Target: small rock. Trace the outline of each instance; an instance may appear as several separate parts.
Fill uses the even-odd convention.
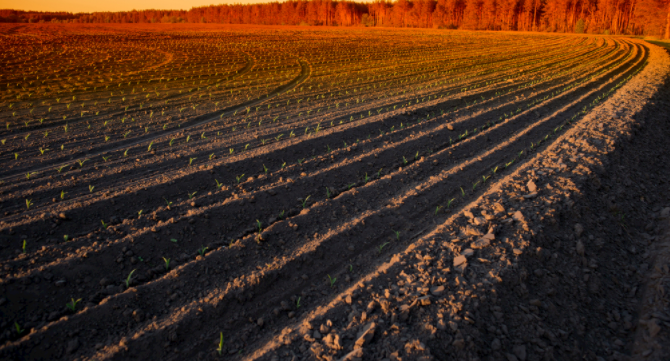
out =
[[[491,345],[491,349],[495,351],[500,350],[501,346],[501,341],[497,338],[496,338],[492,341]]]
[[[481,249],[489,246],[490,244],[490,240],[483,238],[481,238],[476,241],[472,243],[471,244],[471,248],[474,249]]]
[[[357,349],[361,348],[373,338],[376,327],[376,323],[374,322],[369,323],[371,324],[366,325],[358,335],[354,348]]]
[[[576,225],[575,223],[574,229],[576,237],[580,237],[581,235],[584,231],[584,227],[579,223],[577,223]]]
[[[79,343],[78,338],[73,338],[75,339],[70,340],[67,345],[66,352],[67,354],[71,354],[75,352],[78,348],[79,347]]]
[[[144,316],[141,310],[139,309],[137,309],[132,312],[132,316],[136,322],[140,322],[143,320]]]
[[[535,183],[531,180],[527,183],[528,192],[529,191],[531,193],[535,193],[537,191],[537,187]]]
[[[526,349],[525,345],[517,345],[513,347],[513,351],[517,358],[521,361],[525,361],[526,359]]]
[[[517,211],[512,215],[513,219],[518,221],[523,222],[525,220],[524,215],[520,212],[522,211]]]
[[[68,218],[66,214],[62,212],[58,214],[58,217],[63,220],[67,220]]]
[[[341,358],[340,361],[357,361],[362,360],[363,354],[363,348],[356,348]]]
[[[317,340],[320,340],[322,338],[322,334],[317,330],[316,329],[313,333],[313,338]]]
[[[461,254],[467,258],[472,257],[470,256],[474,255],[474,250],[473,250],[469,248],[464,250],[463,250]]]
[[[461,255],[454,258],[453,263],[454,267],[460,266],[461,265],[467,262],[467,260],[465,256]]]
[[[499,203],[497,203],[497,202],[493,204],[493,210],[497,213],[503,213],[505,212],[505,208]]]
[[[518,256],[522,254],[524,252],[521,249],[515,248],[513,250],[514,255],[517,255]]]
[[[281,301],[280,305],[283,310],[287,311],[291,309],[291,307],[290,307],[288,302],[284,301]]]
[[[576,244],[576,249],[577,253],[581,256],[583,256],[585,251],[584,244],[583,244],[580,239]]]
[[[449,124],[446,125],[446,126],[448,130],[453,131],[454,129],[453,125]]]
[[[435,286],[437,287],[432,287],[430,291],[434,296],[438,296],[442,294],[444,292],[445,288],[444,286]]]
[[[330,328],[325,324],[321,324],[319,330],[321,333],[322,334],[328,334],[330,330]]]
[[[508,361],[519,361],[517,357],[515,355],[508,353],[506,353],[506,357]]]
[[[264,323],[264,319],[262,318],[258,318],[256,322],[259,327],[263,327]]]

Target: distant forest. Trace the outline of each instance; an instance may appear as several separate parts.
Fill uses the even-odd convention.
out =
[[[511,30],[530,31],[644,35],[670,39],[670,0],[416,0],[378,1],[371,3],[361,3],[349,1],[315,0],[299,1],[292,0],[284,2],[274,2],[262,4],[227,4],[196,7],[189,10],[147,10],[120,12],[70,13],[63,12],[52,13],[11,10],[0,10],[0,22],[58,22],[91,23],[205,23],[279,25],[396,27],[483,30]]]

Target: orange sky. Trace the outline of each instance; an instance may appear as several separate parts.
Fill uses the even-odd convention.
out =
[[[96,0],[0,0],[0,9],[8,9],[42,11],[92,12],[101,11],[126,11],[135,9],[139,10],[144,9],[183,9],[187,10],[195,6],[204,6],[212,4],[229,3],[247,3],[268,2],[268,0],[236,0],[232,1],[218,0],[110,0],[106,1]]]

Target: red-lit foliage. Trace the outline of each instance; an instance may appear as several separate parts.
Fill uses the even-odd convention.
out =
[[[649,35],[668,38],[670,34],[670,1],[665,0],[417,0],[377,1],[373,3],[359,3],[351,1],[307,0],[244,5],[240,4],[198,7],[188,10],[149,10],[121,12],[72,13],[47,13],[0,10],[0,22],[16,22],[65,21],[83,23],[205,23],[283,25],[369,26],[433,28],[459,28],[477,30],[507,30]]]

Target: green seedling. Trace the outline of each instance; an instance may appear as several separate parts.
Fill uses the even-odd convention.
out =
[[[337,278],[332,278],[329,274],[327,275],[329,279],[331,289],[333,286],[334,288],[335,281],[336,283]]]
[[[73,313],[74,311],[75,313],[77,304],[82,300],[80,299],[75,300],[74,298],[71,298],[71,301],[67,303],[66,302],[66,307],[72,311]]]
[[[194,158],[189,158],[189,166],[191,166],[193,161],[197,159],[196,157],[192,157]]]
[[[331,193],[328,187],[326,187],[326,194],[328,200],[331,196]]]
[[[258,233],[260,234],[262,231],[262,224],[257,218],[256,222],[257,222]]]
[[[104,162],[108,162],[106,161],[111,157],[107,156],[108,157],[102,156],[102,160],[103,158]]]
[[[367,173],[365,173],[365,176],[364,180],[366,184],[368,182],[370,178],[368,177]]]
[[[143,212],[143,210],[139,210],[141,211],[138,211],[138,218],[140,218]]]
[[[189,200],[190,199],[192,199],[195,195],[197,192],[196,190],[195,192],[189,193],[187,192]]]
[[[463,197],[465,197],[465,193],[463,188],[461,186],[460,189]]]
[[[106,229],[110,226],[103,221],[105,220],[101,220],[102,226],[103,224],[104,229]]]
[[[19,154],[20,153],[14,153],[15,159],[16,160],[18,160]]]
[[[129,149],[126,149],[123,154],[125,158],[126,156],[127,158],[128,154]]]
[[[66,192],[62,190],[60,194],[60,198],[63,199],[64,199],[64,198],[67,193],[68,192]]]
[[[69,236],[68,235],[64,235],[63,238],[66,243],[69,239]]]
[[[405,157],[403,155],[403,165],[406,165],[407,163],[407,161]]]
[[[437,215],[439,211],[442,207],[443,206],[438,205],[435,210],[434,214]]]
[[[215,180],[216,184],[216,188],[219,189],[223,187],[223,183],[220,183],[216,178]]]
[[[25,200],[27,209],[29,209],[33,204],[32,200],[27,199]]]
[[[215,350],[218,352],[219,356],[221,356],[223,351],[223,342],[224,340],[222,332],[220,332],[220,338],[218,348]]]
[[[136,269],[133,269],[129,274],[126,280],[125,279],[125,284],[127,288],[129,288],[132,281],[132,276]]]
[[[92,193],[95,187],[91,185],[89,185],[89,188],[88,186],[90,193]]]
[[[300,165],[302,165],[303,161],[304,163],[305,158],[301,159],[298,159],[299,166]]]
[[[268,169],[263,163],[263,169],[265,174],[269,173],[268,172]]]
[[[282,166],[281,164],[281,169],[284,169],[286,165],[286,162],[283,162]]]
[[[479,181],[475,182],[474,182],[472,186],[472,190],[474,191],[479,183]]]
[[[238,185],[239,184],[240,184],[245,174],[243,174],[241,175],[236,177]]]
[[[170,148],[173,144],[175,140],[175,138],[171,138],[169,142],[169,143]]]
[[[25,330],[26,329],[21,328],[19,324],[16,322],[14,322],[14,325],[17,332],[17,334],[21,335]]]
[[[286,210],[282,210],[279,214],[279,218],[282,219],[284,219],[285,211]]]
[[[300,303],[301,299],[301,297],[298,297],[297,301],[296,302],[296,309],[300,308],[301,307]]]
[[[383,244],[378,247],[378,253],[381,253],[384,247],[390,243],[388,242],[387,242]]]
[[[162,257],[163,261],[164,259],[164,264],[166,271],[169,270],[170,258]]]
[[[200,256],[204,256],[204,255],[208,249],[208,247],[202,246],[200,246],[202,247],[198,249],[198,252]]]
[[[398,231],[392,230],[395,235],[397,240],[399,240],[399,238],[400,232]]]
[[[169,210],[169,207],[174,203],[170,201],[169,201],[164,197],[163,197],[166,203],[166,206]]]
[[[208,158],[210,159],[208,160],[212,160],[212,159],[215,155],[215,153],[211,153]]]
[[[80,168],[82,168],[84,164],[87,160],[88,160],[90,159],[86,159],[82,160],[78,160],[77,162],[80,166]]]
[[[448,210],[451,206],[451,205],[455,199],[456,198],[451,198],[453,199],[448,200],[447,205]]]
[[[419,152],[417,151],[414,158],[416,161],[419,157]]]
[[[353,272],[353,268],[352,264],[349,264],[349,268],[348,266],[349,272]]]
[[[153,144],[154,142],[155,141],[151,141],[147,149],[147,152],[150,152]]]
[[[377,177],[380,178],[381,178],[381,172],[383,168],[380,168],[377,173]]]
[[[303,201],[302,199],[302,208],[304,209],[306,206],[306,204],[308,200],[311,196],[312,195],[308,195]]]
[[[497,171],[499,167],[497,166],[494,168],[492,168],[492,172],[494,175]]]
[[[355,187],[355,183],[351,183],[347,185],[347,189],[350,190],[354,185]]]
[[[25,254],[26,252],[26,245],[27,241],[25,240],[23,240],[22,245],[22,253]]]
[[[173,238],[171,238],[170,241],[174,243],[177,243],[179,241],[177,239]]]

